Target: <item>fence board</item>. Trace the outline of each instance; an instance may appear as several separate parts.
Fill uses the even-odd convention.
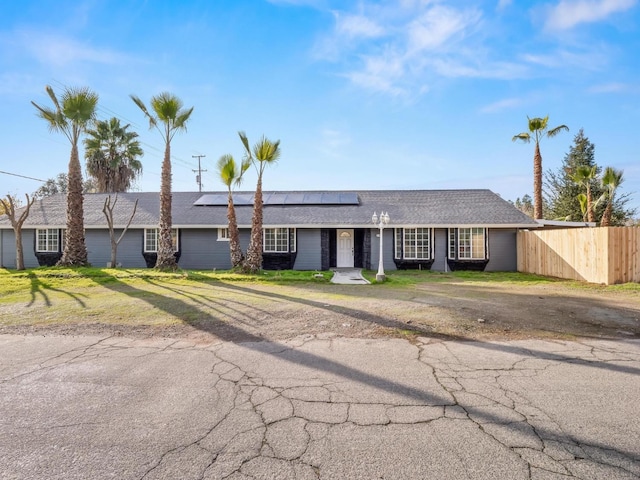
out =
[[[599,227],[597,228],[583,228],[534,231],[518,231],[517,264],[518,271],[595,283],[614,284],[640,281],[640,227]]]

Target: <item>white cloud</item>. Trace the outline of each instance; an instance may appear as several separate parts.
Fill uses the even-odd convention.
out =
[[[525,77],[528,72],[527,68],[516,63],[504,62],[496,62],[492,61],[479,63],[472,60],[465,59],[464,61],[442,58],[438,58],[431,61],[430,62],[435,72],[444,77],[453,78],[475,78],[498,79],[512,79]]]
[[[374,20],[362,15],[344,15],[339,12],[334,13],[336,20],[336,30],[340,35],[344,35],[348,37],[356,37],[373,38],[378,37],[384,34],[384,28]]]
[[[479,13],[475,11],[458,11],[451,8],[436,5],[425,12],[416,19],[410,22],[408,26],[408,49],[411,54],[425,50],[432,50],[447,44],[452,38],[458,34],[464,34],[465,30],[477,23],[480,17]]]
[[[625,11],[630,9],[636,5],[637,0],[561,0],[558,4],[549,9],[545,23],[545,28],[549,30],[565,30],[570,29],[580,24],[597,22],[605,19],[613,14]]]
[[[475,72],[471,73],[465,69],[466,57],[464,43],[468,35],[475,33],[482,19],[481,11],[471,8],[456,9],[445,5],[438,1],[403,0],[399,2],[378,3],[360,2],[356,5],[357,13],[345,12],[334,12],[335,24],[330,35],[318,42],[315,53],[321,59],[349,65],[342,74],[354,84],[369,90],[395,95],[412,94],[428,91],[427,78],[438,73],[435,60],[443,59],[460,66],[455,69],[449,67],[450,76],[478,76]]]
[[[505,110],[510,109],[521,106],[523,102],[518,98],[507,98],[502,100],[489,104],[481,108],[480,111],[482,113],[494,113]]]
[[[640,87],[636,85],[622,83],[616,82],[612,82],[593,86],[588,89],[589,93],[627,93],[640,92]]]
[[[499,0],[498,3],[497,9],[500,10],[506,9],[508,7],[513,3],[512,0]]]
[[[577,68],[584,70],[598,71],[608,64],[608,56],[606,52],[595,49],[583,52],[569,51],[563,49],[547,54],[523,54],[521,57],[525,62],[543,67],[552,69],[567,68]]]
[[[56,67],[62,67],[77,62],[88,62],[112,65],[122,63],[128,60],[128,56],[109,49],[97,48],[65,36],[31,31],[25,31],[16,34],[17,47],[27,51],[30,55],[43,64]]]

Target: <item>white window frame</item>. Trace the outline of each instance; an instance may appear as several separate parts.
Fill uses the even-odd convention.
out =
[[[159,228],[144,228],[144,234],[143,243],[144,253],[157,253],[158,249],[158,244]],[[179,250],[179,234],[178,229],[172,229],[172,241],[175,253]],[[155,248],[149,248],[149,242],[152,238],[155,244]]]
[[[295,239],[296,233],[295,229],[291,229],[286,227],[274,227],[272,228],[263,228],[263,253],[287,253],[296,251],[296,243]],[[271,233],[272,231],[274,236],[273,241],[273,246],[270,238],[267,242],[267,238]],[[283,239],[287,239],[285,243],[282,242]],[[291,235],[291,231],[293,231],[293,235]]]
[[[414,227],[410,228],[403,228],[403,258],[410,260],[430,260],[432,257],[432,234],[431,229],[422,227]],[[420,257],[417,255],[418,249],[418,230],[423,236],[426,230],[427,238],[426,257]],[[413,246],[416,252],[414,256],[407,256],[407,248],[409,239],[407,239],[407,233],[412,233],[411,230],[415,234]],[[422,247],[424,253],[424,244]]]
[[[46,228],[42,229],[36,229],[36,246],[35,251],[39,253],[57,253],[61,251],[61,245],[60,230],[52,228]],[[39,248],[42,246],[41,239],[44,239],[44,248]],[[42,232],[44,232],[44,237],[40,237]]]
[[[448,258],[451,259],[455,259],[456,257],[456,229],[454,228],[450,228],[448,232]]]
[[[401,228],[394,228],[394,255],[395,259],[402,259],[402,241],[403,229]]]
[[[396,259],[415,260],[429,260],[433,259],[433,231],[431,228],[423,227],[407,227],[403,228],[394,228],[394,254]],[[426,256],[422,257],[417,256],[418,246],[418,230],[420,230],[422,235],[427,234]],[[415,233],[413,249],[415,250],[416,254],[412,256],[407,255],[408,247],[407,249],[409,239],[407,237],[411,235],[412,232]],[[424,246],[422,248],[424,252]]]
[[[217,237],[217,241],[224,241],[228,242],[230,241],[229,230],[228,228],[218,228]]]
[[[486,241],[487,229],[483,227],[465,227],[456,229],[453,235],[454,229],[450,229],[449,236],[449,258],[456,258],[460,260],[484,260],[487,258],[486,253]]]

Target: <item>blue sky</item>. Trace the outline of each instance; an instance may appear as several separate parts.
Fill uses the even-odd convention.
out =
[[[625,170],[624,191],[633,193],[633,206],[640,206],[640,166],[638,148],[640,117],[640,8],[639,0],[555,0],[537,2],[512,0],[442,1],[225,0],[209,1],[29,1],[4,4],[0,21],[0,96],[6,114],[1,117],[0,170],[44,180],[66,171],[70,147],[63,135],[50,133],[30,102],[51,105],[44,89],[48,83],[59,93],[64,86],[87,86],[100,95],[99,118],[118,117],[138,132],[145,151],[143,176],[136,187],[142,191],[158,191],[163,143],[128,96],[133,93],[146,101],[161,91],[173,92],[194,109],[187,133],[177,135],[172,145],[174,191],[197,190],[194,155],[202,154],[203,189],[224,190],[215,175],[215,162],[223,154],[243,155],[237,131],[246,131],[252,143],[264,135],[281,141],[282,159],[264,175],[264,189],[410,189],[489,188],[509,200],[532,192],[533,146],[510,141],[513,135],[527,129],[527,116],[550,116],[550,125],[566,124],[571,131],[541,142],[544,169],[557,169],[580,127],[596,146],[596,162]],[[41,183],[0,173],[0,195],[32,193]],[[249,173],[242,188],[254,189],[255,173]]]

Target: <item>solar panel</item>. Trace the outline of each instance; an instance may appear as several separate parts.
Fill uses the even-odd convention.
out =
[[[263,204],[272,206],[283,205],[295,206],[306,205],[358,205],[359,203],[357,194],[352,192],[294,192],[290,193],[278,192],[265,192],[263,195]],[[215,193],[211,194],[204,194],[193,204],[197,206],[226,206],[228,201],[228,195],[224,193]],[[254,194],[249,193],[237,193],[233,195],[234,205],[240,206],[253,205]]]

